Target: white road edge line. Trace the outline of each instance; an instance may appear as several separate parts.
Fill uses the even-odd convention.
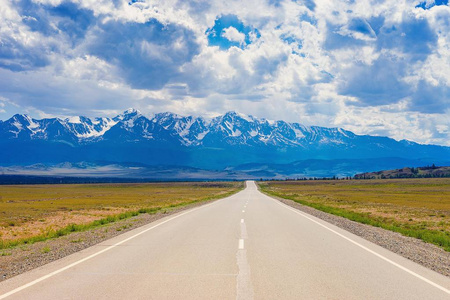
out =
[[[175,219],[187,214],[206,207],[217,203],[219,201],[216,201],[213,203],[201,206],[180,214],[164,221],[158,224],[144,230],[115,244],[110,246],[91,255],[75,262],[55,271],[50,273],[35,280],[17,288],[10,291],[2,295],[0,295],[0,299],[3,299],[34,285],[40,282],[60,273],[92,258],[110,250],[128,241],[168,222]]]
[[[240,250],[244,249],[244,239],[239,239],[239,243],[238,248]]]
[[[304,217],[326,229],[332,232],[348,241],[361,248],[367,251],[380,258],[393,265],[423,281],[439,289],[448,294],[450,294],[450,290],[449,290],[442,286],[433,282],[430,280],[399,264],[380,254],[351,239],[338,232],[319,222],[310,217],[306,214],[297,210],[292,208],[285,204],[283,204],[277,200],[270,197],[268,197],[278,204]]]

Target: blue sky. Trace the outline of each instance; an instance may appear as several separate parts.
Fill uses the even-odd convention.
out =
[[[130,107],[136,108],[147,114],[170,111],[184,115],[200,115],[210,117],[232,110],[261,117],[331,127],[342,127],[360,134],[384,135],[399,139],[407,139],[423,143],[450,145],[450,9],[448,0],[411,1],[353,0],[268,0],[226,1],[204,0],[127,1],[115,0],[5,0],[0,10],[0,117],[3,121],[16,113],[27,113],[36,118],[79,115],[94,116],[112,116]]]

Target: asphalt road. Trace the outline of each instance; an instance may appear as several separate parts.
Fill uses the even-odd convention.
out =
[[[17,299],[422,299],[450,299],[450,279],[412,262],[321,220],[298,211],[260,193],[253,182],[248,182],[245,190],[228,198],[170,216],[29,272],[0,283],[0,298]]]

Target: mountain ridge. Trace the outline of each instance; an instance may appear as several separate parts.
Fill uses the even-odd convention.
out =
[[[150,165],[167,165],[184,166],[208,170],[223,170],[250,163],[263,164],[289,164],[296,161],[350,159],[376,159],[394,157],[405,159],[419,159],[427,161],[447,161],[450,156],[450,147],[434,145],[424,145],[405,140],[397,141],[392,138],[357,134],[341,128],[310,126],[282,121],[273,121],[237,113],[232,111],[210,119],[191,116],[183,116],[168,112],[154,114],[149,118],[134,109],[129,109],[113,118],[99,117],[94,118],[82,117],[34,119],[26,115],[17,114],[5,121],[0,121],[0,165],[30,165],[38,163],[88,162],[104,160],[121,163],[126,162],[144,163]]]
[[[67,134],[72,135],[81,141],[103,136],[108,131],[115,126],[119,124],[122,128],[127,128],[129,132],[134,126],[136,121],[138,125],[147,125],[152,122],[162,126],[166,130],[172,129],[182,137],[186,136],[185,131],[193,126],[205,130],[196,138],[201,141],[208,132],[212,129],[226,133],[230,136],[234,137],[238,137],[246,134],[246,138],[264,135],[260,140],[265,143],[270,142],[274,142],[275,138],[271,139],[270,134],[279,133],[280,130],[291,130],[289,137],[286,141],[293,143],[295,139],[301,139],[305,137],[305,132],[311,133],[312,138],[316,136],[322,131],[327,131],[331,133],[339,133],[345,136],[355,134],[342,128],[334,127],[306,126],[299,123],[286,122],[281,120],[274,121],[245,115],[231,111],[208,120],[201,117],[183,116],[169,112],[158,113],[149,118],[145,116],[135,109],[129,109],[113,118],[101,117],[91,118],[83,116],[79,116],[66,118],[54,118],[34,119],[25,114],[16,114],[8,120],[0,121],[3,126],[8,124],[17,128],[8,131],[17,138],[20,132],[29,133],[29,138],[42,139],[52,139],[47,135],[39,135],[51,126],[63,126],[60,130],[68,131]],[[236,130],[231,126],[234,121],[241,126],[243,121],[253,125],[250,132],[243,133],[239,128]],[[280,128],[265,135],[270,127]],[[259,132],[252,129],[259,129]],[[5,136],[10,139],[12,136]]]

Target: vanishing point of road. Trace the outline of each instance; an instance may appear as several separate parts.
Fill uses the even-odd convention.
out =
[[[246,189],[230,197],[164,218],[49,264],[0,283],[0,299],[244,299],[450,299],[450,279],[423,267],[337,227],[285,205],[259,192],[254,182],[247,182]]]

